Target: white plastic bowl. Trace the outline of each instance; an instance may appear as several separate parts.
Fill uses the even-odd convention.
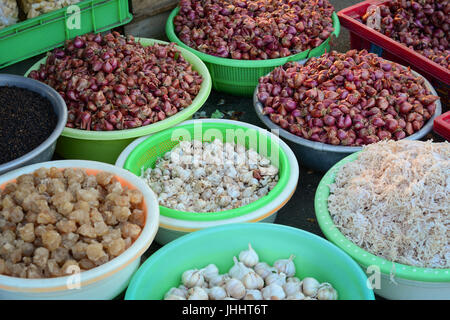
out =
[[[35,164],[12,171],[0,177],[0,186],[7,182],[12,180],[23,174],[31,173],[42,167],[71,168],[80,168],[107,171],[113,173],[138,189],[143,193],[146,209],[146,223],[139,236],[132,245],[119,256],[104,264],[93,269],[69,276],[43,279],[26,279],[8,276],[0,275],[0,300],[11,299],[17,300],[22,299],[67,299],[71,300],[80,299],[95,299],[99,300],[112,299],[121,293],[127,286],[133,274],[139,266],[141,257],[151,244],[157,232],[159,223],[159,206],[155,194],[143,181],[128,171],[109,164],[91,161],[75,160],[63,160]]]
[[[163,245],[175,239],[188,233],[210,227],[232,223],[253,222],[265,222],[272,223],[275,221],[278,211],[287,203],[294,193],[297,186],[299,175],[299,166],[296,158],[289,146],[275,135],[266,130],[250,124],[232,120],[214,119],[206,119],[202,120],[193,120],[185,121],[177,126],[180,126],[197,122],[220,123],[228,122],[254,129],[264,134],[268,135],[278,143],[287,156],[291,172],[289,181],[286,186],[276,200],[256,210],[244,215],[235,218],[209,221],[192,221],[176,219],[160,215],[160,227],[155,240],[159,244]],[[146,136],[137,139],[127,146],[120,155],[115,164],[117,166],[123,168],[126,161],[129,155],[135,147],[150,136]]]

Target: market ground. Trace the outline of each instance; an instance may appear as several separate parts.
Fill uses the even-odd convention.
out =
[[[297,158],[300,165],[300,174],[296,191],[290,201],[279,211],[275,223],[291,226],[308,231],[323,237],[323,235],[316,221],[314,209],[314,197],[316,189],[323,175],[321,172],[315,172],[301,165],[303,159]],[[213,91],[205,104],[201,109],[208,117],[217,110],[224,114],[226,119],[232,117],[238,120],[253,124],[261,127],[266,128],[256,115],[251,98],[237,97]],[[22,75],[36,62],[43,56],[38,56],[0,70],[0,73],[9,73]],[[349,34],[345,28],[341,28],[341,33],[339,37],[332,42],[332,49],[340,52],[344,52],[350,49]],[[361,1],[355,0],[330,0],[337,12],[342,9],[357,3]],[[160,248],[158,244],[153,244],[144,255],[143,260]]]

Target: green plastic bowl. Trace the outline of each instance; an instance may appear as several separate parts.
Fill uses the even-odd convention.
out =
[[[277,184],[267,195],[248,205],[235,209],[218,212],[198,213],[178,211],[160,205],[160,227],[155,241],[163,245],[183,235],[202,229],[230,223],[259,222],[274,222],[278,212],[292,197],[297,187],[299,172],[298,162],[294,154],[287,144],[272,133],[253,125],[238,121],[219,119],[188,120],[176,126],[148,137],[142,137],[138,139],[125,149],[117,160],[116,165],[131,171],[137,175],[141,175],[143,169],[154,167],[156,160],[170,150],[182,140],[212,141],[216,139],[226,142],[231,141],[240,145],[250,147],[271,160],[273,165],[279,168],[279,180]]]
[[[288,183],[291,172],[288,161],[288,157],[282,148],[257,130],[238,125],[231,122],[203,122],[197,121],[192,124],[181,125],[158,133],[148,138],[139,144],[129,155],[123,167],[140,177],[142,171],[154,166],[156,161],[186,138],[177,134],[177,132],[183,133],[188,131],[191,139],[186,139],[190,141],[195,139],[204,142],[210,142],[217,138],[221,139],[224,142],[230,142],[227,138],[227,130],[242,130],[247,136],[245,140],[245,148],[249,148],[249,137],[254,134],[257,140],[257,151],[259,151],[261,141],[267,149],[267,156],[279,154],[279,180],[277,184],[267,195],[248,205],[234,209],[225,211],[200,213],[180,211],[166,207],[160,205],[160,213],[167,217],[181,220],[198,221],[212,221],[228,219],[238,217],[247,214],[263,207],[270,203],[279,196]],[[238,143],[238,139],[235,135],[231,142]],[[201,132],[197,132],[196,128],[201,125]],[[208,132],[214,132],[213,136],[208,135]]]
[[[360,153],[365,151],[359,151],[346,157],[334,165],[324,176],[320,182],[316,191],[315,198],[315,209],[317,220],[322,231],[327,238],[347,253],[371,275],[373,275],[374,270],[381,270],[381,286],[374,291],[385,298],[394,299],[435,299],[442,298],[446,299],[450,298],[450,269],[436,269],[416,267],[393,262],[372,254],[356,245],[344,236],[335,225],[328,210],[329,185],[333,183],[336,175],[342,166],[349,162],[355,161]]]
[[[344,252],[323,238],[302,230],[282,225],[262,223],[254,224],[244,223],[242,224],[231,224],[202,230],[183,236],[163,247],[145,261],[134,275],[126,292],[125,300],[161,300],[170,288],[177,287],[181,284],[181,276],[184,271],[195,268],[200,269],[211,263],[216,264],[221,274],[227,273],[233,264],[233,256],[237,256],[239,252],[247,248],[249,242],[259,255],[260,260],[273,265],[274,261],[284,258],[288,258],[291,254],[295,255],[296,276],[300,278],[313,277],[322,282],[330,282],[337,291],[340,300],[374,300],[373,291],[366,286],[367,278],[359,266]]]
[[[206,66],[201,60],[189,51],[177,46],[177,48],[188,62],[192,64],[193,68],[203,76],[203,81],[200,91],[190,106],[170,117],[156,123],[133,129],[110,131],[91,131],[69,128],[65,128],[57,142],[56,151],[62,158],[73,159],[77,159],[94,160],[114,164],[117,158],[124,148],[136,138],[167,129],[192,117],[195,112],[199,110],[206,101],[211,91],[212,84],[210,75]],[[157,43],[164,44],[169,44],[166,42],[152,39],[140,38],[136,38],[142,45],[147,46]],[[24,76],[27,76],[33,70],[37,70],[46,58],[43,58],[31,67]]]
[[[269,73],[276,67],[291,61],[298,61],[313,57],[320,56],[325,52],[330,50],[330,37],[322,43],[319,47],[301,52],[297,54],[282,58],[262,60],[238,60],[218,57],[201,52],[188,46],[179,39],[176,34],[174,28],[173,20],[179,11],[179,6],[171,12],[166,24],[166,33],[169,40],[188,50],[198,56],[206,65],[210,72],[215,90],[241,96],[252,96],[253,93],[258,83],[259,78]],[[340,31],[340,23],[337,15],[334,11],[332,16],[334,29],[333,34],[338,38]]]

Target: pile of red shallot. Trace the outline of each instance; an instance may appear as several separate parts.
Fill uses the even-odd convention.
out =
[[[264,105],[263,111],[274,123],[296,135],[306,139],[333,145],[358,146],[374,143],[384,139],[400,140],[420,130],[435,112],[437,96],[432,95],[425,85],[422,77],[414,75],[409,69],[383,59],[366,51],[351,50],[346,53],[330,52],[316,58],[309,59],[306,64],[288,63],[275,69],[267,76],[260,78],[257,95],[258,99]]]
[[[67,42],[64,49],[55,49],[37,71],[32,71],[28,77],[44,82],[57,90],[64,99],[68,108],[68,116],[67,127],[85,130],[108,131],[136,128],[160,121],[175,114],[190,105],[199,92],[203,79],[182,56],[173,45],[156,44],[144,47],[131,36],[124,37],[115,31],[106,35],[94,34],[83,35]]]
[[[226,58],[246,60],[259,60],[272,59],[289,56],[318,46],[329,37],[334,30],[333,26],[332,15],[334,8],[327,0],[180,0],[179,6],[180,10],[174,21],[175,31],[181,41],[190,47],[210,55]]]
[[[450,1],[446,0],[418,0],[414,1],[400,0],[393,0],[383,5],[378,6],[373,5],[369,6],[366,13],[362,16],[361,20],[370,27],[416,51],[422,55],[450,70],[450,36],[449,32],[450,28]]]

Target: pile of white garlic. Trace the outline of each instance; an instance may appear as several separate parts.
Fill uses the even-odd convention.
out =
[[[202,269],[194,269],[185,271],[182,275],[182,284],[178,287],[171,288],[164,296],[164,300],[337,300],[338,296],[337,291],[328,283],[322,283],[311,277],[307,277],[302,280],[295,276],[296,270],[293,262],[294,256],[292,255],[287,259],[276,260],[273,266],[259,261],[259,257],[250,244],[248,250],[241,251],[238,259],[234,257],[234,264],[227,274],[220,274],[216,265],[210,264]]]
[[[247,150],[243,145],[225,142],[216,139],[211,142],[201,142],[197,140],[187,141],[182,141],[170,151],[156,161],[155,167],[143,170],[142,178],[158,196],[160,205],[173,209],[186,212],[214,212],[235,209],[249,204],[267,195],[275,186],[278,182],[278,168],[272,164],[271,160],[259,154],[251,148]]]

